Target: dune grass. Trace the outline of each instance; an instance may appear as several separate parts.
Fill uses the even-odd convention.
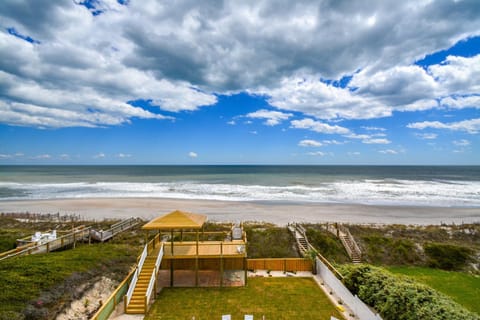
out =
[[[455,301],[471,311],[480,314],[480,306],[479,302],[480,292],[480,276],[467,274],[462,272],[447,271],[429,268],[417,267],[387,267],[388,270],[394,273],[410,276],[418,281],[428,285],[437,290],[449,296]]]
[[[267,319],[329,319],[332,315],[342,320],[341,316],[312,278],[250,278],[246,287],[226,288],[164,288],[160,293],[145,319],[149,320],[158,319],[190,319],[194,316],[196,320],[207,319],[221,319],[222,314],[231,314],[233,320],[242,319],[247,314],[253,314],[255,319],[262,319],[262,315]]]
[[[76,249],[50,253],[16,257],[0,261],[0,281],[2,289],[0,293],[0,319],[20,319],[27,315],[31,318],[48,318],[54,315],[66,305],[80,294],[71,288],[79,288],[82,284],[95,282],[99,277],[104,275],[119,281],[124,277],[133,263],[138,252],[137,248],[123,244],[105,243],[106,244],[79,245]]]

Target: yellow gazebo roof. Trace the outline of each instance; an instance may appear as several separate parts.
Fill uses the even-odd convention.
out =
[[[200,229],[203,225],[207,219],[206,215],[197,214],[179,211],[177,210],[172,212],[156,218],[150,221],[143,226],[142,229],[152,230],[189,229]]]

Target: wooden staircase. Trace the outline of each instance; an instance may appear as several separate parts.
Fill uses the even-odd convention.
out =
[[[354,264],[360,263],[362,262],[361,258],[361,254],[356,250],[355,246],[350,237],[346,234],[340,234],[339,237],[343,244],[351,250],[347,249],[347,253],[348,251],[351,258],[351,259]]]
[[[156,260],[159,252],[159,248],[158,248],[151,251],[146,258],[138,278],[137,283],[134,289],[132,297],[129,303],[126,308],[126,314],[145,314],[147,305],[146,296],[147,289],[154,269]]]

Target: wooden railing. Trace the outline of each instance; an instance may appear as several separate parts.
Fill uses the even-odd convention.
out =
[[[42,253],[47,253],[51,251],[57,250],[72,244],[75,245],[76,241],[84,240],[89,238],[90,234],[90,227],[80,227],[75,230],[65,235],[45,243],[29,246],[25,246],[20,249],[11,250],[3,254],[0,258],[1,260],[17,256],[24,255]]]
[[[350,242],[353,247],[352,249],[347,243],[345,243],[344,239],[341,239],[344,246],[346,248],[350,258],[352,259],[356,254],[360,259],[362,255],[362,253],[354,238],[351,234],[349,230],[349,229],[342,225],[341,226],[340,224],[339,229],[342,233],[346,235]]]
[[[303,258],[265,258],[261,259],[247,259],[247,270],[267,270],[288,272],[307,271],[312,271],[312,263],[310,260]]]
[[[139,219],[131,217],[125,220],[120,221],[114,224],[107,230],[98,231],[92,229],[91,232],[92,239],[103,242],[104,241],[106,241],[110,239],[119,233],[129,229],[138,224],[139,223]]]
[[[114,311],[116,306],[121,302],[128,289],[129,284],[131,281],[136,270],[132,270],[127,276],[119,285],[117,288],[104,303],[103,303],[101,307],[95,314],[91,319],[94,320],[107,320],[112,312]]]
[[[297,232],[299,232],[304,238],[307,244],[308,250],[315,253],[315,256],[323,262],[327,267],[329,269],[334,273],[337,278],[342,279],[344,278],[342,274],[318,251],[315,247],[310,244],[307,237],[305,228],[297,223],[293,223],[293,226]]]
[[[162,242],[161,247],[156,260],[154,269],[153,269],[148,288],[147,289],[145,296],[145,314],[148,310],[148,305],[152,298],[152,294],[157,290],[153,290],[156,288],[157,277],[158,273],[164,253],[164,245]]]

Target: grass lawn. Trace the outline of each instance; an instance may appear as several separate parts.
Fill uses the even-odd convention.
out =
[[[431,268],[413,267],[387,267],[388,270],[394,273],[410,276],[421,282],[426,284],[439,291],[451,297],[455,301],[471,311],[480,314],[480,306],[479,302],[480,292],[480,276],[475,276],[460,272],[445,271]]]
[[[328,299],[312,278],[249,278],[247,286],[243,287],[229,288],[163,288],[145,319],[191,319],[194,315],[196,320],[211,319],[221,319],[222,314],[231,314],[232,320],[243,319],[243,315],[250,314],[254,315],[254,319],[261,319],[264,314],[266,319],[329,319],[332,315],[340,319],[343,318]]]

